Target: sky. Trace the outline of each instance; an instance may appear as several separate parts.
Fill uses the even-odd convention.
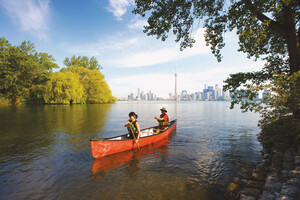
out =
[[[155,36],[147,36],[143,31],[143,26],[147,24],[147,19],[133,14],[134,4],[132,0],[6,0],[0,0],[0,37],[4,37],[13,45],[20,45],[22,41],[29,41],[33,43],[37,52],[44,52],[53,56],[60,67],[65,67],[63,62],[66,57],[70,58],[74,55],[79,56],[96,57],[102,67],[101,72],[105,75],[105,79],[109,85],[113,95],[118,98],[126,97],[131,93],[136,94],[138,88],[145,93],[150,91],[160,97],[168,97],[170,93],[175,94],[175,68],[178,75],[177,82],[178,93],[185,89],[189,93],[202,91],[205,85],[223,85],[223,81],[230,75],[238,72],[255,71],[260,70],[263,66],[262,62],[256,62],[247,58],[246,54],[237,51],[238,47],[238,39],[235,33],[226,33],[225,38],[226,45],[222,52],[223,58],[220,64],[205,44],[202,27],[194,28],[192,32],[196,42],[192,48],[180,52],[180,44],[175,42],[174,36],[170,35],[166,41],[157,40]]]

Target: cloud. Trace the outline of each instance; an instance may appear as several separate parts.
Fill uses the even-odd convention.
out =
[[[29,33],[37,35],[40,39],[47,39],[47,36],[46,31],[48,27],[47,26],[47,22],[49,14],[49,6],[50,0],[43,0],[45,1],[37,0],[25,0],[27,1],[21,0],[0,0],[0,2],[2,6],[6,11],[9,17],[14,21],[19,24],[22,30]]]
[[[199,71],[189,72],[179,73],[178,76],[178,80],[180,83],[179,89],[187,89],[190,91],[188,92],[193,92],[201,90],[202,91],[204,84],[215,85],[215,84],[224,85],[223,81],[227,79],[231,73],[232,74],[242,72],[256,71],[261,70],[264,64],[262,61],[261,61],[254,63],[250,63],[252,61],[249,61],[249,63],[239,64],[235,64],[234,66],[228,66],[224,65],[220,66],[212,66],[208,69]]]
[[[189,57],[196,55],[209,53],[209,47],[206,46],[203,37],[204,30],[200,28],[194,36],[197,40],[197,41],[192,48],[185,49],[184,51],[179,51],[179,44],[174,42],[175,41],[171,38],[167,41],[163,42],[152,37],[149,37],[145,35],[139,37],[138,42],[134,47],[135,48],[131,48],[130,47],[131,51],[122,56],[121,54],[118,60],[114,60],[116,66],[123,68],[132,67],[141,67],[164,63]]]
[[[142,20],[134,19],[134,21],[133,19],[129,25],[128,23],[128,28],[131,30],[142,30],[144,26],[148,25],[148,24],[147,20]]]
[[[109,2],[109,7],[106,9],[109,11],[118,19],[116,20],[122,20],[122,16],[126,13],[127,9],[127,7],[132,3],[128,0],[109,0],[110,4]]]
[[[179,51],[179,44],[174,42],[174,38],[169,38],[167,41],[163,42],[153,37],[150,37],[143,33],[136,33],[128,32],[116,33],[105,38],[101,37],[98,42],[88,44],[80,46],[73,46],[75,47],[66,46],[65,48],[72,52],[69,53],[82,54],[88,56],[99,56],[102,61],[102,65],[108,67],[112,66],[114,67],[125,68],[142,67],[169,62],[190,57],[195,55],[206,54],[210,52],[210,48],[205,45],[204,36],[203,38],[204,29],[199,29],[194,35],[197,41],[192,48],[185,49],[184,51]]]

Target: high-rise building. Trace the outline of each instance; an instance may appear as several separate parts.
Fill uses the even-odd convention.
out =
[[[187,90],[182,90],[182,95],[181,95],[183,99],[187,97]]]
[[[134,100],[134,97],[132,92],[130,95],[130,99],[133,100]]]
[[[153,100],[153,93],[151,93],[151,89],[147,95],[148,99],[149,100]]]
[[[218,85],[219,84],[215,84],[215,99],[218,99],[220,95],[219,92],[218,88],[219,90]]]
[[[213,91],[213,86],[209,86],[207,87],[208,91]]]
[[[141,89],[137,88],[137,100],[138,100],[142,99],[140,97],[140,90]]]

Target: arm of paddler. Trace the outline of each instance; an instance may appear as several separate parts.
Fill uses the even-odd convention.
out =
[[[155,116],[154,118],[157,120],[161,121],[165,119],[161,118],[159,118]]]
[[[139,124],[140,123],[136,122],[136,126],[138,133],[138,135],[136,139],[138,140],[136,141],[138,141],[141,133]]]
[[[129,119],[125,124],[124,127],[128,126],[130,123]]]

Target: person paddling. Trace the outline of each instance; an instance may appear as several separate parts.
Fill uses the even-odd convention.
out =
[[[128,128],[127,129],[129,133],[129,138],[130,138],[134,139],[136,143],[138,142],[140,135],[140,128],[139,124],[137,120],[138,116],[136,113],[132,112],[130,112],[129,115],[129,119],[125,124],[124,126]]]
[[[161,129],[162,130],[166,130],[168,128],[169,124],[169,118],[167,114],[166,115],[167,111],[165,107],[163,107],[159,110],[161,110],[161,114],[159,118],[157,116],[153,117],[159,122],[159,129],[157,129],[156,133],[159,133]]]

